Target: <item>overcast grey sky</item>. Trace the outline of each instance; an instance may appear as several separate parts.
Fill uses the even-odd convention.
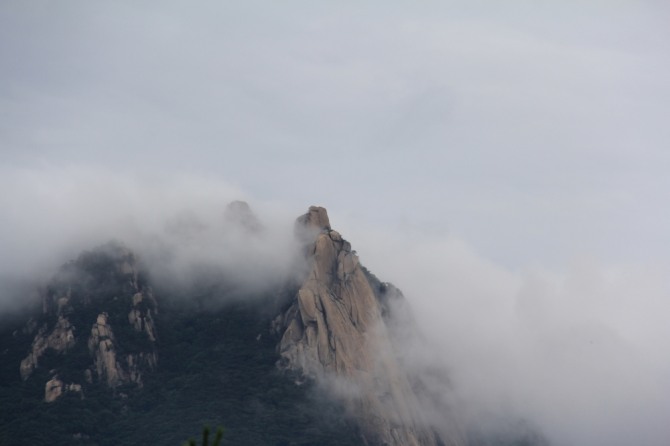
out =
[[[628,444],[664,445],[670,433],[664,419],[670,411],[670,377],[668,314],[670,247],[670,124],[670,4],[662,0],[348,2],[252,2],[183,2],[3,1],[0,5],[0,195],[2,267],[15,273],[48,251],[77,235],[92,241],[91,228],[104,228],[123,212],[148,219],[192,202],[210,208],[238,196],[294,216],[313,203],[328,207],[333,225],[351,240],[366,264],[384,279],[397,282],[413,301],[421,321],[455,367],[454,378],[471,400],[505,400],[565,445]]]
[[[533,262],[559,265],[583,253],[618,262],[668,259],[668,195],[670,83],[669,10],[663,1],[586,1],[580,2],[403,2],[293,2],[278,4],[257,1],[181,3],[55,1],[3,2],[0,8],[0,113],[0,146],[3,168],[92,165],[138,172],[161,170],[217,176],[261,199],[287,201],[301,207],[314,203],[372,222],[462,235],[486,256],[514,267]]]

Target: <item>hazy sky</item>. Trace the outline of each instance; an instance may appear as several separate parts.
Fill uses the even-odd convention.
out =
[[[0,113],[0,145],[3,169],[92,165],[137,172],[161,170],[219,177],[261,199],[292,202],[298,208],[315,203],[372,223],[454,233],[465,237],[485,256],[514,267],[533,262],[559,265],[576,255],[588,254],[616,262],[668,259],[668,195],[670,85],[669,10],[664,1],[582,1],[448,2],[293,2],[278,4],[267,2],[161,2],[161,8],[149,2],[9,1],[0,5]]]
[[[457,365],[455,375],[472,399],[502,399],[521,412],[537,414],[536,422],[565,445],[634,444],[661,445],[670,433],[662,416],[670,412],[670,387],[669,332],[664,316],[669,313],[670,217],[670,5],[663,0],[516,1],[334,2],[180,2],[4,1],[0,4],[0,197],[2,268],[15,273],[46,253],[37,245],[57,249],[73,237],[110,224],[110,218],[159,216],[189,202],[214,208],[237,196],[295,216],[313,203],[328,207],[333,224],[349,238],[371,269],[400,286],[415,300],[418,316]],[[462,336],[475,332],[472,342],[460,344]]]

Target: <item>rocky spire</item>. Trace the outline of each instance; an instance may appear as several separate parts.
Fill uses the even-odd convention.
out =
[[[327,211],[324,207],[314,206],[310,206],[307,213],[299,217],[296,222],[297,225],[307,228],[314,228],[320,230],[331,230],[331,228]]]
[[[439,439],[422,419],[416,395],[396,356],[382,316],[382,308],[366,275],[350,245],[338,232],[331,229],[325,208],[312,206],[307,213],[296,220],[296,233],[305,242],[309,265],[309,271],[297,294],[293,303],[278,321],[283,333],[279,348],[283,366],[302,373],[332,387],[333,391],[347,402],[361,426],[366,444],[431,446],[436,444],[461,445],[460,437]]]

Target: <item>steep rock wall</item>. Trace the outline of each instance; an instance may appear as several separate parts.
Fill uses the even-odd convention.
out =
[[[92,365],[82,371],[88,385],[95,380],[111,387],[130,382],[142,385],[143,372],[154,368],[157,362],[156,342],[157,336],[154,318],[158,307],[151,290],[140,282],[136,259],[133,253],[120,245],[110,244],[83,254],[76,261],[66,264],[45,291],[42,300],[43,313],[38,324],[34,319],[28,322],[24,331],[32,332],[39,326],[27,355],[20,363],[21,378],[26,381],[40,365],[40,361],[49,350],[59,355],[66,355],[79,345],[87,351]],[[68,391],[80,391],[83,383],[66,384],[54,374],[45,386],[45,401],[52,402]],[[120,329],[126,333],[139,333],[125,339],[145,339],[141,348],[134,346],[130,349],[115,331]],[[110,317],[112,309],[117,316],[113,329]],[[73,320],[79,320],[77,327]]]
[[[407,376],[398,361],[382,315],[382,307],[351,246],[338,232],[331,229],[326,209],[312,206],[307,213],[298,219],[295,232],[304,243],[309,265],[307,275],[290,307],[276,322],[283,332],[279,348],[282,366],[305,374],[330,387],[333,393],[347,401],[354,417],[360,422],[365,442],[371,445],[394,445],[431,446],[441,444],[457,446],[465,443],[457,432],[440,438],[423,418],[418,401]]]

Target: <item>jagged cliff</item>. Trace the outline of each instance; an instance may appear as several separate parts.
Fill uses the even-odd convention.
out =
[[[347,401],[353,414],[361,423],[364,439],[367,444],[429,446],[440,444],[451,445],[465,444],[461,434],[456,428],[440,438],[423,417],[419,401],[407,372],[403,369],[399,360],[398,346],[394,346],[382,313],[385,309],[349,243],[337,231],[332,230],[325,208],[312,206],[296,223],[296,234],[303,241],[309,264],[308,273],[288,310],[276,319],[276,326],[283,333],[279,346],[282,367],[299,371],[330,386],[333,393]]]
[[[45,401],[52,402],[68,391],[82,394],[82,383],[99,381],[112,388],[128,382],[142,385],[143,371],[152,369],[157,364],[157,352],[154,344],[157,339],[154,318],[157,311],[157,304],[150,288],[141,283],[135,256],[131,251],[117,244],[108,244],[94,251],[82,254],[76,261],[66,264],[48,286],[42,297],[42,314],[27,323],[25,330],[31,332],[36,330],[30,350],[19,366],[22,380],[28,380],[46,354],[88,356],[88,365],[71,373],[83,381],[66,384],[60,379],[58,368],[50,371],[51,378],[45,385]],[[115,328],[125,331],[122,339],[115,335]],[[110,319],[109,312],[114,314],[115,324]]]
[[[405,349],[416,341],[417,332],[402,294],[390,284],[383,283],[362,267],[350,244],[332,228],[325,208],[313,207],[295,223],[295,233],[302,251],[299,280],[289,279],[284,287],[259,296],[256,290],[245,296],[225,285],[202,282],[200,288],[172,290],[149,282],[132,251],[115,242],[83,254],[63,267],[42,293],[41,314],[33,316],[11,339],[25,339],[29,346],[16,366],[27,393],[31,383],[43,390],[42,405],[54,406],[65,400],[86,406],[86,401],[103,390],[124,396],[116,417],[122,421],[136,400],[135,414],[146,412],[150,420],[157,400],[172,408],[159,416],[182,418],[190,412],[226,415],[224,421],[240,411],[250,417],[221,422],[239,428],[230,434],[237,444],[291,444],[297,438],[305,444],[355,444],[397,446],[461,446],[466,444],[459,423],[447,414],[451,407],[430,391],[416,365],[409,368]],[[265,229],[245,202],[235,202],[227,207],[221,218],[228,233],[262,242]],[[76,439],[88,434],[84,428],[72,434]],[[286,252],[286,261],[295,262],[295,252]],[[253,419],[263,419],[265,426],[253,427]],[[161,311],[152,289],[158,287]],[[190,402],[180,410],[175,401]],[[260,430],[264,437],[253,437]]]

